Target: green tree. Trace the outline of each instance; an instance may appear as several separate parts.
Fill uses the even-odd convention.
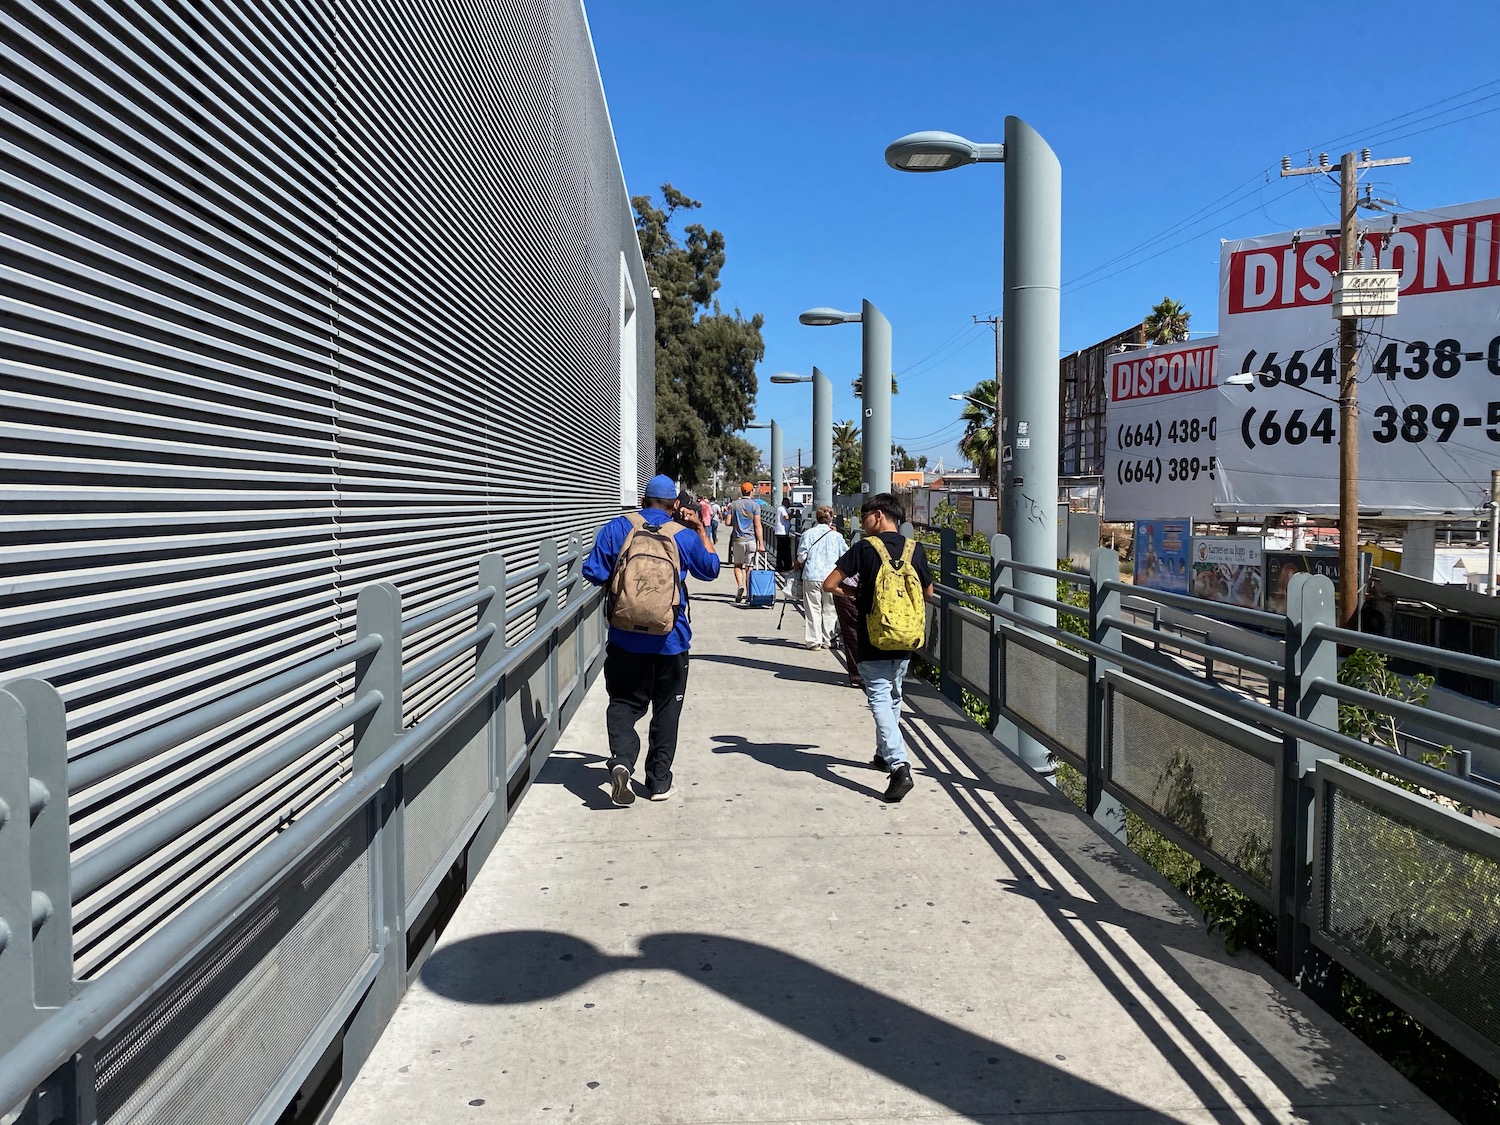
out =
[[[982,380],[967,392],[970,398],[978,401],[965,401],[961,416],[966,425],[964,432],[957,444],[960,453],[972,463],[977,474],[984,480],[994,480],[996,469],[996,408],[996,384],[994,378]]]
[[[800,470],[799,479],[799,484],[807,486],[815,485],[816,469],[811,465],[807,465]]]
[[[918,467],[917,460],[907,453],[903,446],[893,443],[892,453],[894,468],[898,471],[915,471]]]
[[[929,458],[925,455],[919,455],[916,459],[917,468],[921,470],[925,471],[929,462]]]
[[[632,197],[636,228],[650,283],[655,289],[656,471],[676,477],[693,488],[708,482],[713,468],[738,455],[727,441],[751,419],[757,386],[755,364],[764,357],[763,315],[724,314],[716,297],[725,261],[725,236],[696,223],[683,226],[681,243],[670,228],[678,214],[702,206],[668,184],[662,186],[663,207],[658,208],[650,195]]]
[[[759,449],[748,441],[733,434],[726,434],[717,444],[715,468],[722,484],[722,490],[726,495],[739,496],[739,483],[749,480],[753,482],[756,478],[760,454]]]
[[[1164,344],[1188,340],[1191,314],[1180,302],[1165,297],[1155,305],[1143,323],[1143,330],[1148,342],[1154,344]]]
[[[835,424],[833,437],[834,459],[834,492],[839,495],[856,495],[860,493],[862,480],[862,446],[859,439],[860,431],[850,419]]]

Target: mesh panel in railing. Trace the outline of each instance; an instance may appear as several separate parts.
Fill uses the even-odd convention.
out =
[[[364,819],[362,815],[285,879],[278,890],[228,931],[141,1010],[105,1040],[97,1058],[99,1121],[137,1125],[214,1125],[247,1120],[313,1030],[356,977],[371,950],[369,880]]]
[[[1408,989],[1453,1014],[1500,1051],[1500,862],[1442,834],[1334,786],[1322,826],[1319,928],[1335,944],[1357,954]]]
[[[1108,781],[1266,891],[1270,887],[1276,793],[1276,770],[1273,763],[1130,696],[1112,684],[1109,691]],[[1205,728],[1212,718],[1204,711]]]
[[[1034,651],[1006,637],[1002,643],[1002,658],[1004,662],[1003,692],[1006,709],[1052,740],[1060,748],[1081,760],[1085,757],[1087,742],[1087,673],[1060,662],[1068,657],[1061,649],[1055,658]]]

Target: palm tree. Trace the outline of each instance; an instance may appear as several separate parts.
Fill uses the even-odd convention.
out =
[[[854,377],[851,384],[855,398],[862,398],[863,388],[863,375],[861,374]],[[899,390],[896,378],[893,372],[891,379],[891,391],[893,395],[899,394]]]
[[[1164,344],[1188,340],[1191,314],[1180,302],[1166,297],[1154,306],[1142,326],[1146,341],[1153,344]]]
[[[966,401],[960,417],[966,424],[964,433],[957,444],[961,454],[970,460],[981,479],[993,481],[996,477],[997,452],[996,447],[996,381],[992,378],[981,381],[966,393],[969,399],[979,401]]]
[[[862,452],[859,429],[851,419],[836,423],[833,434],[834,470],[834,491],[840,495],[859,495],[862,476]]]

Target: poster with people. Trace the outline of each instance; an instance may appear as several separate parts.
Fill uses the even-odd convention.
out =
[[[1340,570],[1339,556],[1336,551],[1319,552],[1299,551],[1266,551],[1265,557],[1266,591],[1265,610],[1275,613],[1285,613],[1287,606],[1287,591],[1291,580],[1296,574],[1303,573],[1325,575],[1330,579],[1335,591],[1336,615],[1339,611],[1337,600]],[[1370,555],[1360,553],[1361,589],[1368,574]]]
[[[1192,541],[1191,562],[1192,594],[1206,600],[1260,610],[1263,597],[1263,546],[1258,538],[1194,537]]]
[[[1189,588],[1188,572],[1191,531],[1191,520],[1139,520],[1135,526],[1135,544],[1133,582],[1139,587],[1186,594]]]

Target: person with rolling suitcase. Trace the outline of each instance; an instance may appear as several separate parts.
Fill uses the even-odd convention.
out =
[[[727,521],[730,526],[730,561],[733,566],[737,585],[736,604],[747,601],[747,573],[755,556],[764,553],[764,537],[760,517],[760,503],[752,495],[754,485],[744,481],[741,486],[741,498],[728,507]]]
[[[770,568],[765,552],[761,550],[752,560],[748,576],[748,605],[752,608],[769,608],[773,605],[776,594],[776,572]]]

